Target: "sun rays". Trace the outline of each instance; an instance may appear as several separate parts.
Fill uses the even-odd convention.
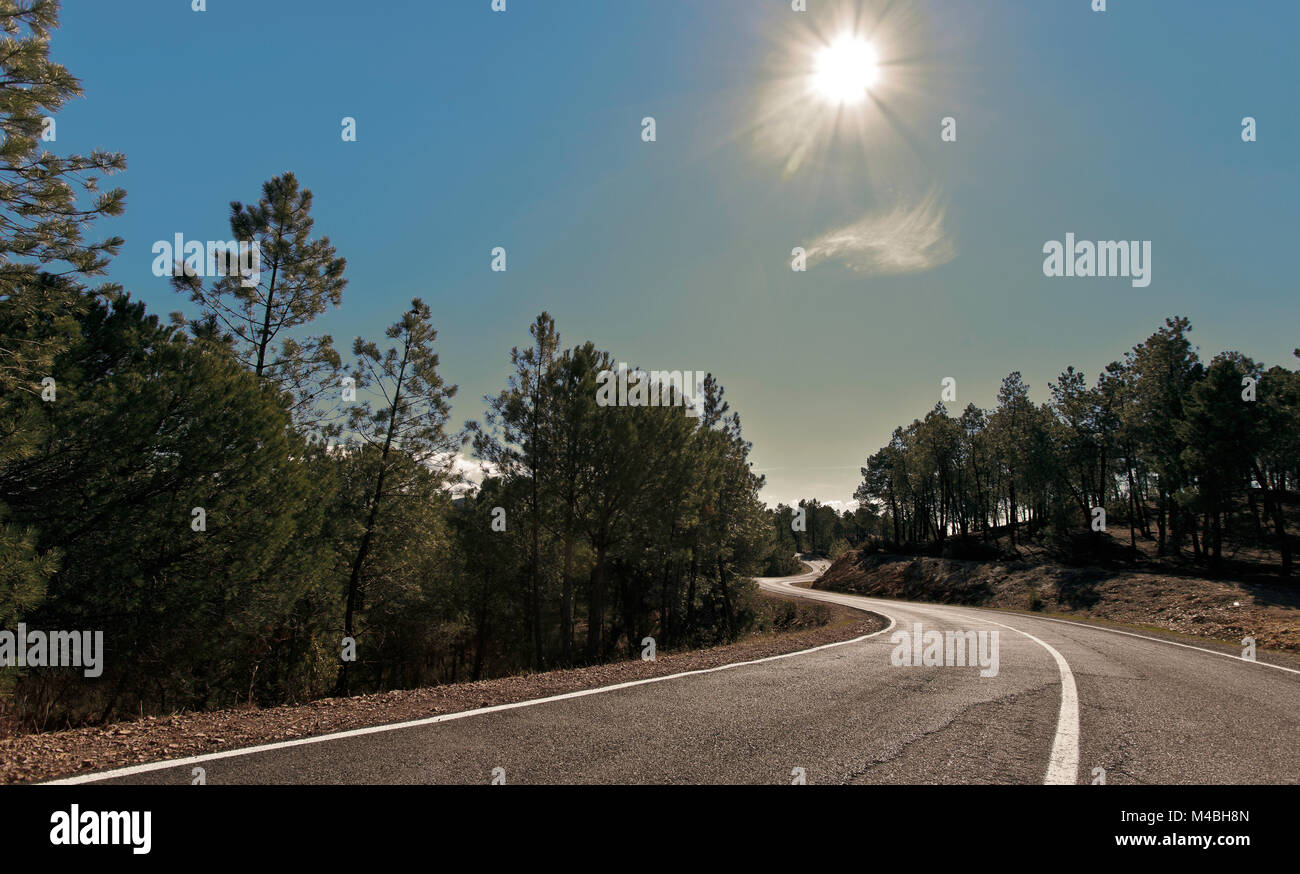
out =
[[[914,4],[889,0],[845,1],[837,10],[820,16],[798,16],[794,26],[784,18],[768,63],[768,77],[760,92],[753,135],[761,156],[779,166],[782,182],[803,181],[838,214],[839,229],[823,234],[809,250],[809,259],[834,259],[867,276],[925,271],[955,258],[955,248],[945,229],[945,199],[928,166],[915,109],[934,96],[926,93],[927,80],[935,67],[923,17]]]

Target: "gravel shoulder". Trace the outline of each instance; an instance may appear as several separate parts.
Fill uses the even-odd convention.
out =
[[[109,725],[0,738],[0,783],[23,783],[386,724],[498,705],[791,653],[872,633],[885,626],[881,617],[841,605],[817,604],[813,614],[805,601],[764,593],[765,607],[772,616],[786,616],[790,630],[761,633],[735,643],[702,650],[660,653],[655,661],[631,660],[588,667],[340,699],[323,699],[306,704],[265,709],[243,708],[199,713],[188,712]]]

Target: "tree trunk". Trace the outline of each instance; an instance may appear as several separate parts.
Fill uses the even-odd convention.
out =
[[[405,370],[409,358],[410,344],[409,336],[404,349],[389,416],[385,439],[379,462],[379,471],[374,492],[371,496],[369,514],[357,555],[352,565],[349,580],[345,616],[345,637],[353,637],[354,614],[362,569],[372,541],[387,470],[387,463],[396,429]],[[349,688],[349,662],[341,660],[335,691],[336,697],[347,697]]]
[[[572,665],[574,636],[573,621],[573,592],[572,569],[574,559],[575,543],[573,535],[566,535],[563,549],[564,555],[563,559],[561,617],[560,619],[563,660],[566,666]]]
[[[588,598],[588,628],[586,650],[587,659],[591,663],[596,663],[602,654],[603,648],[602,634],[604,618],[603,598],[605,585],[606,563],[606,545],[600,542],[597,546],[597,561],[590,578]]]

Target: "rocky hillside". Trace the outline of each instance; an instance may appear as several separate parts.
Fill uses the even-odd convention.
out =
[[[1239,642],[1244,636],[1254,636],[1259,647],[1300,652],[1300,587],[1215,580],[1183,573],[1066,566],[1050,561],[971,561],[851,551],[843,554],[815,584],[815,588],[879,597],[1045,612],[1168,630],[1225,642]]]

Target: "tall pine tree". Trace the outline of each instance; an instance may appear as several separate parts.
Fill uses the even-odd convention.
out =
[[[331,432],[329,411],[320,407],[330,396],[341,397],[338,383],[341,361],[330,336],[299,336],[294,332],[342,301],[346,260],[337,256],[328,237],[313,238],[312,192],[301,188],[293,173],[285,173],[264,183],[262,196],[257,204],[232,203],[229,226],[236,241],[256,243],[260,252],[260,274],[254,284],[238,271],[228,269],[207,287],[196,273],[177,264],[172,283],[178,291],[187,292],[203,312],[195,334],[218,329],[231,335],[236,355],[258,376],[267,380],[285,395],[294,423],[307,430],[324,425]]]

